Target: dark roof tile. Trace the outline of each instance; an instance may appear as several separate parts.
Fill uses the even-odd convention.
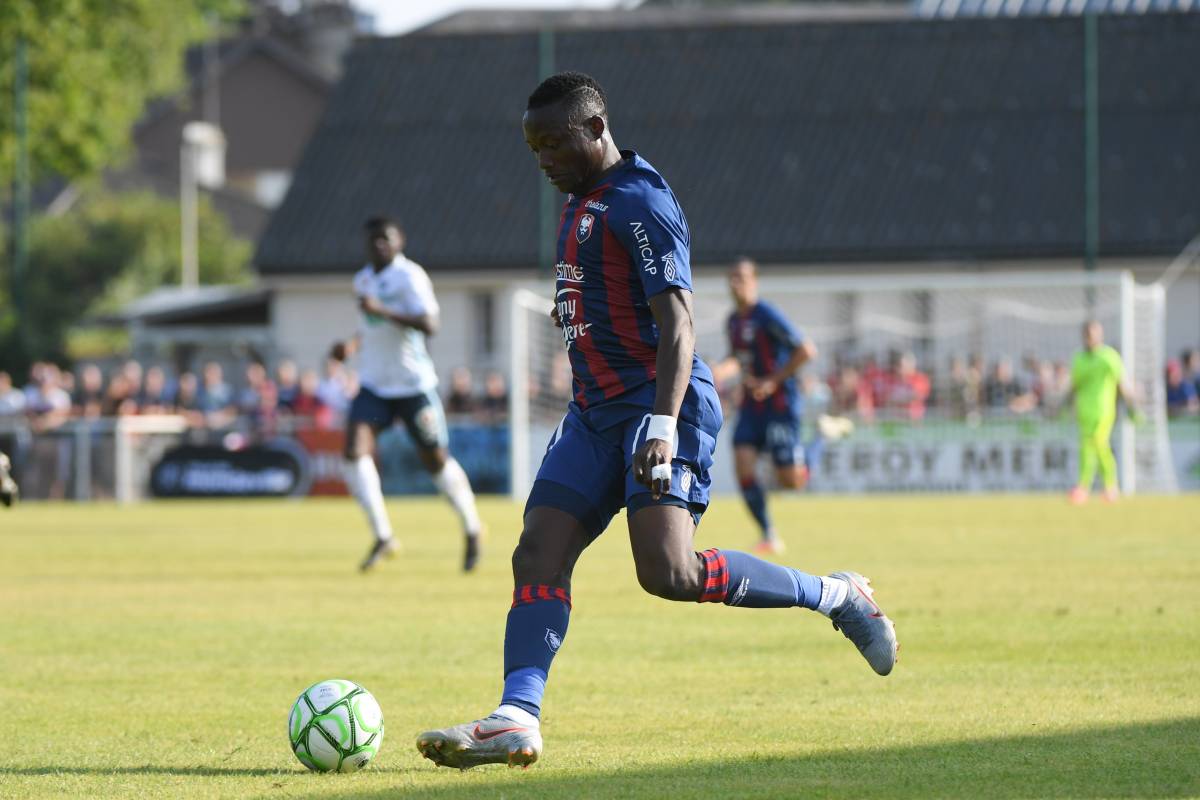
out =
[[[688,214],[696,263],[727,260],[742,252],[770,261],[1062,255],[1081,252],[1083,233],[1083,23],[1078,19],[1023,19],[794,24],[558,32],[554,65],[595,73],[609,92],[612,129],[620,146],[637,149],[667,177]],[[538,258],[540,178],[520,134],[521,112],[538,76],[538,36],[516,34],[428,35],[364,41],[354,50],[287,196],[260,243],[256,261],[263,273],[351,270],[361,261],[360,222],[372,213],[396,213],[410,232],[410,254],[432,268],[533,266]],[[1200,224],[1200,14],[1100,18],[1102,251],[1110,254],[1175,252]]]

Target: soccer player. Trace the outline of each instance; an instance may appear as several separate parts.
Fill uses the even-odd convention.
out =
[[[361,388],[349,408],[345,444],[345,480],[352,494],[364,509],[376,540],[360,568],[369,571],[382,558],[393,554],[397,546],[386,510],[380,478],[373,456],[378,433],[400,419],[415,445],[422,464],[460,517],[465,536],[464,571],[473,570],[479,557],[480,521],[468,476],[448,451],[448,434],[441,402],[436,391],[438,380],[424,341],[437,330],[439,310],[431,282],[423,268],[403,255],[404,235],[397,221],[376,216],[365,225],[369,263],[354,276],[353,287],[362,314],[358,342],[358,366]]]
[[[556,305],[551,315],[561,328],[573,374],[573,400],[551,440],[526,504],[523,533],[512,557],[515,587],[504,640],[504,685],[497,711],[481,719],[418,735],[417,750],[439,765],[463,769],[489,763],[529,766],[542,752],[539,716],[550,665],[566,636],[571,605],[571,574],[577,559],[622,507],[626,509],[637,578],[645,591],[665,599],[760,608],[804,607],[829,616],[881,676],[890,673],[896,658],[894,627],[872,599],[866,578],[848,571],[821,578],[729,550],[693,551],[694,528],[708,505],[712,456],[722,417],[710,370],[694,353],[688,224],[663,176],[636,153],[617,149],[610,132],[604,90],[588,75],[568,71],[547,78],[530,96],[523,120],[524,137],[542,171],[556,188],[568,195],[557,236]],[[712,652],[698,645],[696,659],[712,659]]]
[[[17,500],[19,496],[19,489],[17,484],[11,475],[11,462],[8,455],[0,450],[0,503],[7,507],[12,506]]]
[[[1131,392],[1124,383],[1124,368],[1120,353],[1103,342],[1103,329],[1099,322],[1091,319],[1083,327],[1084,349],[1074,356],[1071,372],[1071,383],[1079,432],[1079,480],[1068,496],[1073,504],[1081,504],[1087,501],[1098,466],[1104,487],[1104,498],[1111,503],[1119,498],[1117,466],[1110,442],[1111,433],[1116,419],[1118,393],[1125,402],[1129,415],[1136,418],[1138,412]]]
[[[731,354],[713,370],[721,381],[740,373],[742,377],[742,397],[734,438],[736,474],[743,498],[759,527],[760,539],[755,550],[766,553],[782,553],[785,546],[773,527],[768,511],[766,493],[756,477],[758,460],[763,451],[768,451],[776,469],[776,482],[784,488],[799,489],[806,485],[808,473],[801,431],[802,398],[797,385],[796,375],[801,366],[815,358],[818,351],[812,342],[804,338],[779,310],[759,297],[757,267],[754,261],[742,257],[733,266],[729,275],[729,286],[736,308],[726,322]]]

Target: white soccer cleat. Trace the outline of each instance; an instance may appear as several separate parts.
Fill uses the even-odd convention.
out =
[[[898,658],[899,645],[896,637],[894,624],[883,612],[873,598],[874,592],[868,579],[856,572],[844,571],[833,573],[830,577],[844,579],[850,586],[847,600],[829,614],[834,627],[852,642],[877,674],[885,676],[891,672]]]
[[[360,565],[360,571],[367,572],[371,570],[384,558],[393,558],[398,550],[399,545],[396,539],[394,537],[382,540],[376,540],[364,561]]]
[[[417,738],[417,751],[437,765],[465,770],[484,764],[504,764],[526,768],[540,758],[543,745],[539,729],[535,726],[526,726],[503,717],[493,716],[443,729],[426,731]]]

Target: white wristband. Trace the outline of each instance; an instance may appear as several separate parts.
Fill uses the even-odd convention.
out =
[[[670,445],[674,444],[677,422],[675,417],[664,415],[652,415],[647,426],[647,431],[646,436],[647,440],[652,439],[657,439],[665,441]]]

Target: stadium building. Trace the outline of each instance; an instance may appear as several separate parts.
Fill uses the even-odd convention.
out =
[[[355,323],[348,278],[362,262],[361,220],[372,213],[394,213],[409,230],[409,254],[430,269],[448,321],[431,345],[440,366],[502,367],[510,323],[505,293],[516,283],[547,275],[560,197],[540,178],[519,132],[525,98],[542,73],[571,68],[594,72],[609,90],[617,142],[640,151],[668,177],[690,219],[696,272],[715,278],[738,253],[758,258],[770,275],[844,277],[1031,272],[1074,276],[1084,269],[1086,211],[1085,23],[1081,17],[929,20],[908,17],[896,10],[754,9],[680,14],[661,9],[639,11],[463,13],[407,36],[364,40],[349,54],[346,69],[296,170],[291,188],[260,241],[255,264],[273,293],[271,326],[280,351],[311,364]],[[1131,270],[1141,282],[1157,279],[1200,228],[1200,82],[1200,14],[1098,17],[1098,270]],[[929,304],[917,291],[877,292],[796,309],[802,324],[827,324],[884,310],[937,330]],[[1196,344],[1200,279],[1183,277],[1168,294],[1166,351]],[[709,315],[716,319],[729,307],[718,286]]]

